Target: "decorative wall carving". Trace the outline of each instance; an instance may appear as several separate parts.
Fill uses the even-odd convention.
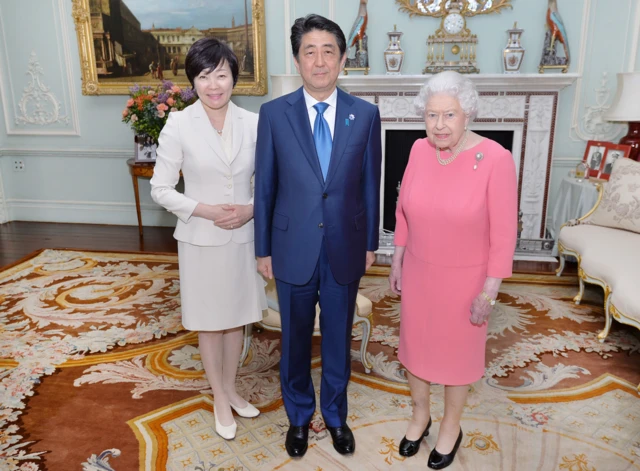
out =
[[[580,77],[577,81],[573,98],[573,106],[570,137],[575,142],[594,140],[615,141],[624,133],[625,125],[608,122],[602,118],[609,106],[612,94],[615,89],[615,79],[609,88],[607,72],[603,70],[604,65],[598,54],[594,54],[594,49],[601,44],[625,44],[624,48],[615,50],[612,61],[605,62],[611,72],[633,71],[640,34],[640,8],[635,0],[621,0],[615,4],[615,8],[625,9],[625,2],[628,9],[628,14],[620,15],[620,23],[616,23],[615,28],[595,28],[599,21],[598,14],[603,8],[611,8],[611,2],[603,0],[584,0],[581,27],[580,47],[577,62],[577,71]],[[586,89],[589,82],[584,77],[593,77],[602,72],[600,84],[591,90]],[[625,62],[628,50],[628,63]],[[595,103],[592,97],[595,92]],[[631,46],[627,51],[627,45]]]
[[[30,124],[35,125],[45,126],[58,123],[69,124],[69,117],[61,114],[61,104],[53,92],[43,83],[44,71],[39,62],[35,51],[32,51],[27,72],[30,76],[30,81],[23,91],[22,97],[18,105],[18,110],[19,114],[15,117],[15,123],[18,125]]]
[[[522,163],[520,202],[520,209],[523,213],[523,238],[536,238],[544,236],[544,224],[546,217],[546,205],[550,180],[549,175],[552,151],[553,133],[555,126],[555,111],[557,104],[557,95],[535,95],[529,97],[527,128],[526,134],[523,138],[522,146],[525,150]]]
[[[478,109],[477,118],[504,118],[523,119],[524,117],[525,103],[525,96],[519,96],[510,97],[500,96],[483,96],[478,105]]]
[[[38,56],[34,50],[28,58],[26,71],[20,66],[16,68],[15,63],[23,64],[23,58],[17,58],[18,49],[5,46],[0,52],[0,99],[3,109],[7,135],[80,136],[80,130],[69,38],[69,19],[71,7],[66,0],[49,0],[42,2],[39,14],[49,18],[49,23],[55,30],[55,37],[51,37],[45,51],[29,45],[34,43],[33,32],[25,26],[28,22],[21,17],[11,28],[6,22],[0,22],[0,43],[5,44],[8,38],[38,51]]]
[[[585,115],[581,118],[582,126],[590,140],[611,141],[622,132],[624,126],[616,123],[604,120],[603,116],[609,108],[613,90],[607,86],[608,78],[608,73],[603,71],[600,86],[594,89],[596,95],[595,99],[596,101],[595,105],[589,106],[585,106]]]

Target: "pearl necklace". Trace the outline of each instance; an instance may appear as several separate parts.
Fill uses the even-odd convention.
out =
[[[463,150],[467,140],[468,133],[466,131],[460,144],[454,151],[450,157],[444,160],[440,156],[440,148],[436,146],[436,156],[438,161],[441,165],[445,166],[453,162]]]

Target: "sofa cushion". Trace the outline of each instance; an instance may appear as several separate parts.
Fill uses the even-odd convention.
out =
[[[640,162],[628,159],[618,159],[614,164],[609,182],[605,184],[602,199],[595,211],[586,221],[591,224],[636,232],[640,232]]]
[[[637,275],[632,275],[640,264],[640,237],[635,233],[623,230],[587,224],[582,224],[575,226],[566,226],[561,229],[559,237],[560,243],[568,250],[576,251],[581,256],[581,268],[590,276],[605,281],[614,291],[619,280],[629,279],[637,279]]]

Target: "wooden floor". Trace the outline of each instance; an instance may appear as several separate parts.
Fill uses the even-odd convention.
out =
[[[177,244],[173,236],[174,228],[162,227],[144,227],[144,239],[139,238],[137,226],[121,226],[28,222],[10,222],[0,225],[0,267],[12,264],[38,250],[48,248],[63,248],[110,251],[135,252],[177,253]],[[553,273],[557,267],[556,263],[544,262],[516,261],[514,265],[514,271],[520,273]],[[565,274],[577,273],[575,264],[568,264]]]

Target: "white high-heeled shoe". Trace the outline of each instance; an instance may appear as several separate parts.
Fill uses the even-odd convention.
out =
[[[214,408],[215,428],[216,432],[223,438],[227,440],[231,440],[235,438],[237,428],[237,424],[234,419],[234,423],[228,426],[223,426],[219,421],[214,403]]]
[[[244,418],[252,418],[256,417],[260,415],[260,411],[254,406],[247,402],[247,406],[243,408],[239,408],[230,403],[231,408],[240,416]]]

